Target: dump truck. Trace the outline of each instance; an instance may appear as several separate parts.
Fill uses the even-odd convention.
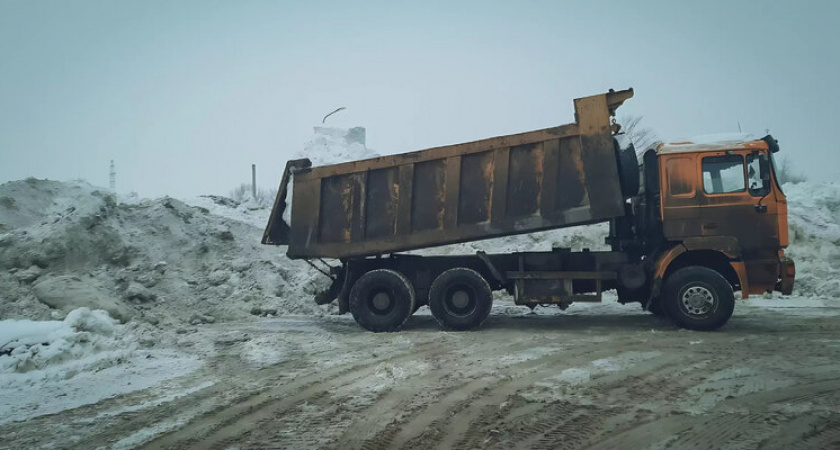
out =
[[[337,301],[340,313],[350,312],[361,327],[374,332],[397,331],[421,305],[427,305],[438,322],[449,330],[467,330],[481,326],[491,311],[494,291],[506,291],[519,306],[557,305],[562,309],[575,302],[599,302],[605,290],[615,290],[620,303],[638,302],[645,310],[667,317],[683,328],[712,331],[724,325],[733,314],[736,290],[742,298],[776,290],[787,296],[793,290],[796,264],[783,252],[788,244],[787,204],[772,162],[780,147],[773,137],[705,142],[660,143],[638,152],[615,120],[616,110],[635,93],[630,88],[574,100],[575,123],[530,132],[314,168],[308,159],[288,160],[262,243],[288,246],[287,257],[304,260],[333,280],[329,289],[314,298],[319,305]],[[610,223],[604,239],[611,251],[559,248],[536,252],[423,255],[409,252],[443,245],[604,222]]]

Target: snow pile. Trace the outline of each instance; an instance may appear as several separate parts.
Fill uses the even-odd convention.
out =
[[[273,204],[274,198],[272,198],[267,202],[263,202],[249,198],[242,202],[238,202],[226,197],[211,195],[207,195],[183,200],[187,204],[207,210],[210,214],[248,224],[256,228],[264,229],[268,221]]]
[[[120,203],[112,194],[81,182],[66,183],[31,179],[0,185],[0,318],[56,319],[79,307],[105,310],[120,321],[139,319],[162,325],[196,324],[250,318],[252,309],[273,309],[281,313],[327,314],[331,309],[314,305],[310,296],[326,287],[327,280],[301,262],[288,260],[281,249],[260,244],[265,221],[238,217],[236,208],[217,205],[213,209],[191,206],[169,197]]]
[[[0,424],[17,421],[97,402],[105,398],[154,386],[162,381],[189,373],[202,365],[200,359],[176,351],[150,348],[160,341],[161,336],[135,322],[130,325],[121,325],[104,311],[81,308],[71,311],[63,321],[0,320]]]
[[[167,197],[149,200],[131,196],[118,196],[85,183],[29,179],[0,185],[0,318],[56,319],[79,307],[102,309],[122,322],[137,318],[159,325],[197,324],[249,318],[254,311],[276,314],[329,314],[335,307],[320,307],[311,302],[314,294],[327,288],[329,281],[302,262],[286,259],[283,247],[263,246],[260,242],[272,205],[249,201],[240,203],[220,196],[208,196],[182,201]],[[315,166],[378,156],[365,145],[365,128],[358,127],[350,129],[315,127],[315,133],[296,157],[309,157]]]
[[[114,335],[123,328],[103,310],[91,310],[87,308],[79,308],[70,312],[63,321],[52,321],[10,320],[0,321],[0,373],[17,372],[26,372],[41,369],[70,360],[79,359],[88,354],[114,349],[119,336]]]
[[[840,184],[835,182],[823,183],[804,182],[795,184],[785,184],[783,188],[788,199],[789,240],[790,244],[786,253],[795,260],[797,272],[794,293],[800,296],[836,297],[840,289]]]
[[[295,154],[292,159],[309,158],[313,166],[327,165],[373,158],[381,155],[366,147],[366,132],[364,127],[356,127],[348,129],[331,127],[316,127],[314,129],[314,136],[306,142],[302,151]]]

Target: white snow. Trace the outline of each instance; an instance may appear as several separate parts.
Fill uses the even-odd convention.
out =
[[[292,159],[309,158],[313,166],[320,166],[373,158],[381,155],[366,147],[365,136],[366,131],[362,126],[348,129],[331,127],[315,127],[314,129],[314,136],[305,143],[303,150],[294,154]]]
[[[750,133],[721,133],[717,134],[697,135],[687,140],[694,144],[715,144],[730,143],[749,142],[756,139],[756,136]]]
[[[199,358],[173,350],[148,350],[139,348],[138,329],[119,324],[104,311],[80,308],[70,312],[63,321],[0,320],[1,342],[0,353],[0,424],[57,412],[96,402],[109,397],[155,386],[162,381],[189,373],[201,365]]]
[[[49,321],[39,322],[27,320],[10,320],[0,321],[0,373],[25,372],[42,369],[69,360],[75,360],[102,349],[110,348],[117,322],[104,311],[80,308],[70,312],[63,321]]]
[[[0,321],[0,353],[9,348],[24,345],[29,345],[44,342],[48,342],[52,339],[51,335],[70,331],[68,326],[64,322],[58,321],[34,321],[33,320],[10,320]]]

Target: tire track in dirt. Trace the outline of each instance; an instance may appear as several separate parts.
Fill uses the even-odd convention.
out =
[[[219,412],[228,407],[271,392],[274,386],[294,383],[298,376],[312,367],[307,360],[291,360],[259,370],[242,371],[242,362],[238,357],[217,359],[207,365],[219,368],[217,376],[222,379],[214,385],[192,394],[161,405],[151,411],[145,409],[131,413],[118,415],[118,424],[79,441],[73,448],[84,449],[110,445],[129,434],[159,427],[161,423],[174,417],[187,417],[191,422]],[[319,372],[319,376],[326,377],[343,369],[340,365]],[[374,364],[380,363],[387,358],[380,358],[370,362]],[[222,362],[226,359],[230,359],[230,368]],[[307,379],[312,380],[311,375],[307,374]],[[404,351],[409,354],[413,349]]]
[[[480,369],[471,375],[478,378],[463,382],[459,377],[460,370],[473,370],[480,361],[488,359],[486,352],[468,345],[462,347],[468,356],[451,349],[445,353],[445,357],[435,361],[435,367],[418,380],[412,380],[413,391],[408,391],[399,387],[393,389],[378,402],[361,412],[362,418],[352,425],[352,429],[371,430],[376,432],[371,436],[366,433],[348,433],[335,443],[335,448],[348,449],[362,448],[379,450],[400,447],[405,439],[404,424],[405,416],[412,417],[425,414],[425,419],[419,419],[427,424],[424,428],[436,428],[444,420],[444,416],[425,411],[431,405],[439,404],[443,398],[455,403],[463,403],[476,391],[484,389],[500,375],[492,373],[499,371],[493,366],[486,368],[483,373]],[[534,348],[532,343],[512,341],[495,346],[495,350],[500,354],[516,354],[520,351]],[[527,359],[515,362],[505,367],[527,368],[540,363],[539,358]],[[385,428],[380,430],[382,423],[371,423],[371,417],[388,417],[385,421]],[[453,367],[466,368],[453,371]],[[561,347],[556,347],[556,351],[561,351]]]
[[[456,448],[473,448],[477,446],[484,447],[511,448],[514,443],[520,443],[533,440],[556,427],[561,423],[574,415],[579,406],[564,402],[557,402],[548,405],[510,422],[500,421],[499,416],[495,411],[490,410],[486,411],[486,416],[478,419],[477,423],[494,423],[501,426],[491,428],[487,436],[477,427],[471,427],[470,432],[457,444]]]
[[[727,399],[722,402],[721,408],[738,408],[749,407],[753,409],[759,408],[766,410],[771,405],[785,404],[792,405],[811,403],[815,401],[829,399],[837,396],[840,391],[840,378],[832,378],[825,380],[796,384],[792,386],[765,391],[761,391],[731,399]]]
[[[674,448],[689,450],[707,450],[723,448],[725,445],[734,448],[743,448],[735,444],[748,444],[752,446],[765,439],[775,431],[775,427],[767,422],[765,417],[761,415],[720,414],[686,419],[693,425],[678,435],[674,440],[668,442]]]
[[[530,417],[526,416],[518,423],[528,429],[523,433],[515,433],[515,440],[509,441],[505,439],[508,445],[517,445],[524,440],[530,443],[521,445],[521,448],[578,448],[586,440],[579,430],[585,429],[589,435],[595,434],[596,428],[594,424],[600,422],[604,415],[621,413],[621,408],[608,408],[583,405],[572,406],[566,400],[551,401],[551,397],[547,397],[548,403],[541,409],[531,412],[530,416],[544,417],[535,423],[536,429],[529,429]],[[448,436],[457,436],[462,426],[467,426],[466,436],[455,445],[450,446],[451,438],[442,440],[441,447],[463,449],[472,448],[485,442],[492,430],[507,432],[511,430],[511,424],[505,416],[516,415],[516,411],[505,414],[496,406],[500,400],[510,402],[511,398],[532,387],[537,382],[551,376],[550,370],[557,370],[552,367],[548,372],[539,372],[523,379],[521,383],[512,383],[493,397],[476,402],[473,408],[484,408],[489,418],[474,417],[475,414],[462,414],[461,427],[453,427]],[[568,389],[584,392],[618,386],[626,387],[625,377],[640,374],[676,366],[682,363],[682,359],[672,356],[667,356],[623,370],[618,374],[603,375],[577,386],[568,386]],[[586,355],[594,361],[606,355],[615,354],[615,350],[608,350],[601,354],[591,352]],[[566,428],[564,425],[567,420],[575,420],[575,426]],[[587,358],[583,358],[575,363],[586,362]],[[566,405],[559,411],[557,405]]]
[[[840,417],[836,416],[818,425],[811,431],[805,434],[800,448],[832,449],[833,450],[840,448]]]
[[[189,376],[191,378],[205,379],[208,372],[217,378],[213,385],[161,404],[151,410],[145,408],[134,411],[117,414],[108,418],[114,425],[94,434],[87,436],[73,444],[70,448],[86,449],[98,446],[109,446],[127,435],[161,426],[163,422],[174,417],[186,417],[191,420],[224,408],[228,405],[242,401],[270,390],[272,386],[286,383],[297,374],[307,369],[306,364],[293,360],[282,362],[270,368],[276,370],[256,370],[242,371],[242,357],[241,356],[221,355],[208,362],[206,367],[200,371]],[[102,402],[72,410],[73,416],[82,420],[86,410],[96,411],[101,408]],[[126,403],[127,399],[122,397],[121,402]],[[87,420],[98,420],[92,416]]]
[[[399,408],[411,391],[407,390],[403,384],[409,384],[416,387],[419,382],[425,379],[422,374],[404,379],[393,380],[393,386],[383,388],[382,392],[365,395],[370,386],[370,377],[360,377],[347,383],[334,386],[317,398],[306,398],[291,411],[280,411],[275,418],[267,420],[265,424],[259,424],[239,438],[248,441],[250,447],[257,448],[275,447],[282,448],[320,448],[329,447],[329,443],[339,443],[337,447],[342,449],[355,448],[354,442],[360,443],[358,436],[377,430],[394,419],[394,414],[388,414],[390,408]],[[443,346],[436,346],[429,350],[416,353],[412,363],[422,365],[442,361],[447,353]],[[279,433],[275,430],[297,430],[293,435]],[[357,420],[360,414],[362,421]]]
[[[323,427],[315,428],[307,427],[298,433],[308,436],[308,447],[331,447],[324,444],[324,436],[338,434],[332,440],[332,447],[344,449],[359,448],[375,448],[387,443],[395,434],[392,424],[411,407],[413,401],[424,406],[431,401],[430,393],[440,390],[440,385],[453,377],[453,367],[461,366],[465,370],[473,370],[475,362],[487,357],[483,354],[465,358],[463,352],[471,353],[469,342],[463,342],[463,334],[455,334],[438,341],[439,345],[430,350],[417,352],[414,362],[427,365],[428,369],[417,375],[399,381],[367,405],[360,408],[331,412],[340,401],[333,398],[317,408],[324,415],[330,415],[329,423]],[[265,431],[268,427],[257,425],[253,430],[239,437],[255,447],[277,445],[283,439],[278,439],[275,432]],[[351,398],[358,393],[354,383],[364,383],[369,376],[357,378],[346,383],[336,383],[331,392],[332,396],[345,395]],[[497,350],[515,354],[519,351],[532,347],[529,343],[512,341],[496,346]],[[302,416],[299,420],[277,417],[266,421],[273,427],[285,424],[299,428],[299,423],[308,419]],[[304,441],[286,442],[285,447],[289,448],[304,445]],[[298,411],[283,411],[289,416],[296,416]],[[341,413],[353,414],[350,419],[343,418]],[[314,436],[309,430],[319,430]]]
[[[459,441],[468,442],[483,441],[486,432],[483,428],[490,421],[485,420],[478,429],[473,423],[494,408],[498,416],[499,406],[520,390],[531,386],[536,382],[559,373],[563,367],[589,361],[614,353],[615,349],[585,350],[578,349],[562,351],[512,365],[500,371],[500,376],[490,379],[480,379],[474,380],[454,389],[441,398],[430,404],[401,424],[401,429],[392,442],[391,448],[454,448]]]
[[[634,425],[624,431],[616,433],[589,446],[589,450],[625,450],[629,448],[648,448],[657,443],[664,443],[668,442],[670,436],[676,435],[690,428],[693,424],[683,416],[667,416],[665,418]]]
[[[223,448],[242,434],[247,433],[252,426],[274,418],[278,411],[288,411],[291,407],[331,388],[371,375],[379,364],[387,362],[392,363],[402,360],[409,360],[415,357],[417,351],[421,352],[439,345],[433,342],[421,344],[411,350],[375,360],[357,364],[344,365],[320,372],[314,379],[310,378],[295,380],[286,385],[270,388],[231,405],[224,405],[209,413],[193,419],[187,426],[157,438],[146,444],[143,448]]]
[[[535,408],[532,402],[511,409],[507,414],[499,414],[498,408],[490,408],[487,415],[496,419],[480,418],[471,426],[467,436],[454,448],[473,448],[477,446],[486,447],[490,442],[499,448],[585,448],[610,430],[603,429],[607,419],[620,415],[628,416],[627,420],[633,419],[625,407],[605,406],[596,407],[591,405],[611,405],[621,398],[637,398],[645,402],[660,401],[665,404],[668,399],[692,386],[695,380],[684,377],[678,379],[676,383],[670,377],[675,371],[696,364],[712,368],[727,366],[723,357],[714,363],[707,360],[705,354],[667,355],[644,361],[629,368],[599,376],[575,388],[586,396],[587,404],[574,406],[562,400],[548,404],[543,408]],[[650,417],[654,413],[637,410],[635,416]],[[493,431],[498,438],[487,438]]]

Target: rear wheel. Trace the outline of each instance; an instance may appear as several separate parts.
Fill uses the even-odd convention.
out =
[[[414,288],[406,277],[398,272],[386,269],[380,269],[367,272],[355,282],[350,292],[349,307],[354,319],[365,329],[375,332],[385,332],[394,331],[401,327],[414,311],[415,295]]]
[[[429,296],[429,307],[433,315],[443,327],[455,330],[467,330],[480,326],[489,315],[492,305],[492,292],[488,283],[478,272],[467,268],[455,268],[446,271],[436,278],[430,289]]]
[[[667,279],[663,288],[662,307],[669,317],[678,325],[685,328],[702,331],[714,330],[724,325],[734,312],[734,295],[732,287],[726,279],[716,271],[701,266],[690,266],[678,270]]]

